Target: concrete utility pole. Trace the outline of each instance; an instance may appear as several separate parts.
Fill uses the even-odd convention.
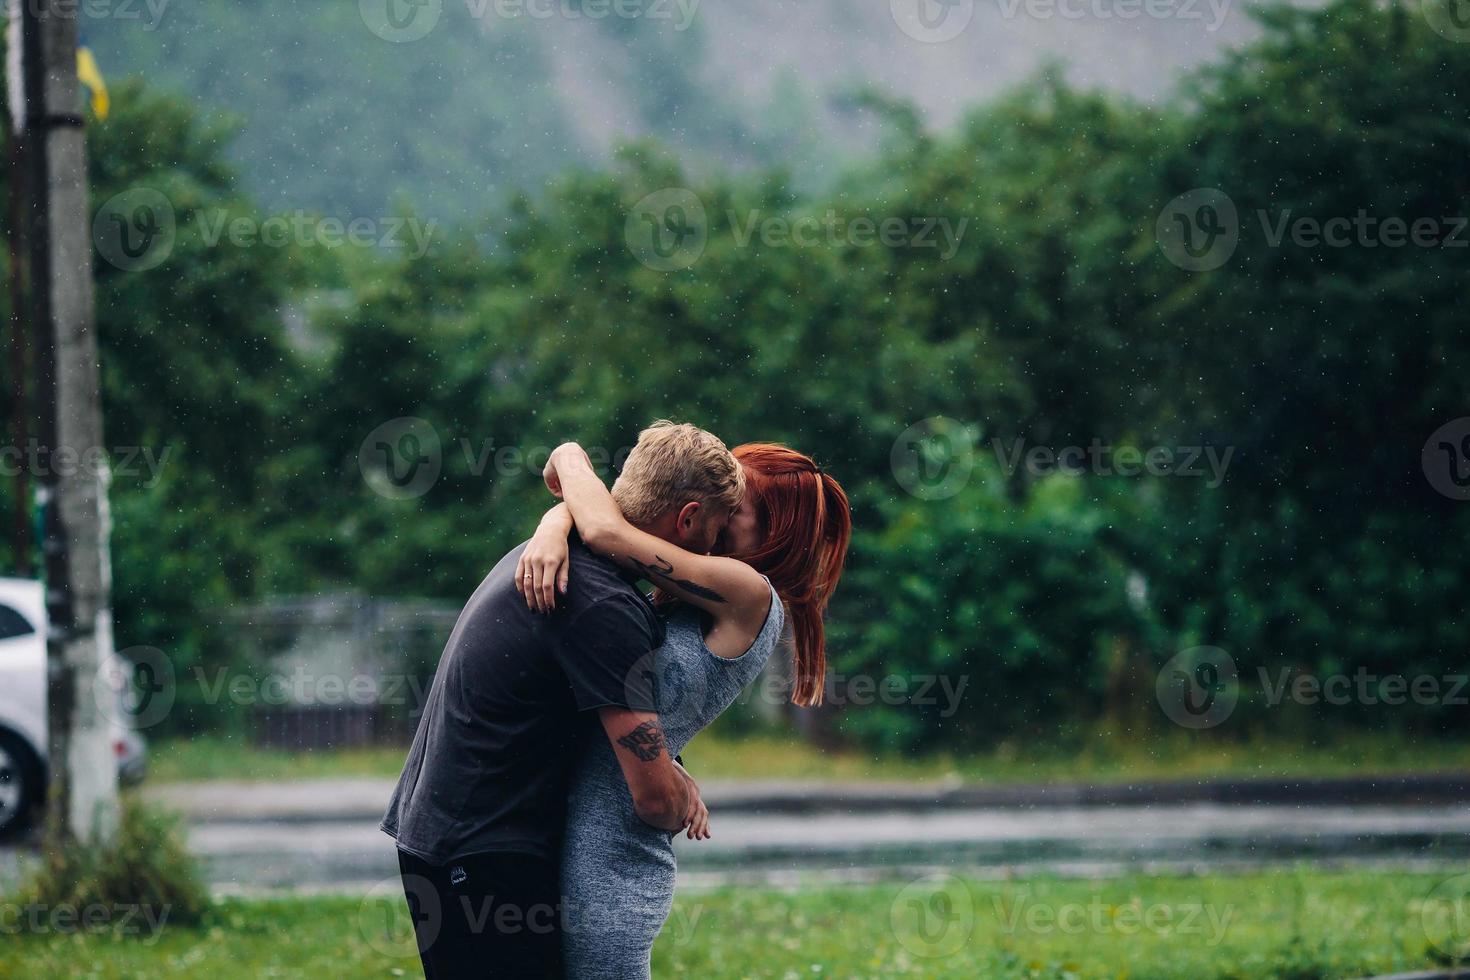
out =
[[[23,231],[23,205],[25,175],[22,140],[11,125],[8,112],[5,117],[6,130],[8,183],[7,218],[7,295],[10,315],[9,360],[10,377],[11,445],[23,453],[27,444],[30,407],[28,388],[29,369],[28,340],[29,323],[26,315],[25,270]],[[32,574],[31,497],[29,470],[23,461],[15,467],[12,486],[13,506],[10,541],[15,576],[28,579]]]
[[[18,106],[13,98],[14,130],[24,135],[28,151],[30,190],[26,240],[30,246],[37,403],[40,408],[39,433],[40,501],[44,516],[43,548],[47,584],[49,696],[49,772],[48,841],[55,848],[77,841],[110,840],[116,831],[118,812],[116,759],[107,717],[94,692],[94,681],[112,649],[107,466],[102,435],[98,354],[94,325],[90,230],[84,132],[76,67],[78,5],[72,0],[11,0],[12,18],[19,14],[19,65],[11,64],[11,83],[21,81],[24,98]]]

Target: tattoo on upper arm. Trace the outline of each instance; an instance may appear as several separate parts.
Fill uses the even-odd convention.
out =
[[[726,599],[716,591],[688,580],[676,578],[673,574],[673,566],[669,561],[655,554],[656,564],[650,564],[631,559],[641,572],[653,580],[674,585],[688,593],[715,602],[726,603]]]
[[[631,751],[643,762],[649,762],[658,758],[664,749],[664,735],[657,722],[646,721],[630,732],[618,738],[618,743]]]

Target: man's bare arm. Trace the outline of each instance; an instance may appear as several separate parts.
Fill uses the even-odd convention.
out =
[[[644,822],[664,830],[679,831],[685,826],[690,807],[689,792],[686,781],[668,751],[657,713],[621,708],[607,707],[599,710],[599,716],[632,794],[636,816]]]

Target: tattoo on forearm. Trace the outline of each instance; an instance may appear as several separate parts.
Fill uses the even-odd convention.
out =
[[[661,556],[654,555],[658,564],[647,564],[634,559],[632,561],[644,575],[655,581],[673,585],[690,594],[715,602],[726,603],[726,599],[716,591],[688,580],[676,578],[673,574],[673,565]]]
[[[627,734],[618,738],[618,743],[631,751],[643,762],[653,761],[661,755],[664,747],[664,734],[655,721],[646,721]]]

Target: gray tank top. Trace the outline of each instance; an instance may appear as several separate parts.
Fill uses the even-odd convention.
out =
[[[723,658],[711,652],[703,641],[704,620],[698,608],[682,605],[668,618],[666,641],[652,660],[655,697],[667,744],[673,754],[680,754],[696,734],[716,719],[761,672],[779,641],[784,624],[784,611],[780,599],[772,588],[770,610],[761,631],[745,653],[735,658]]]

